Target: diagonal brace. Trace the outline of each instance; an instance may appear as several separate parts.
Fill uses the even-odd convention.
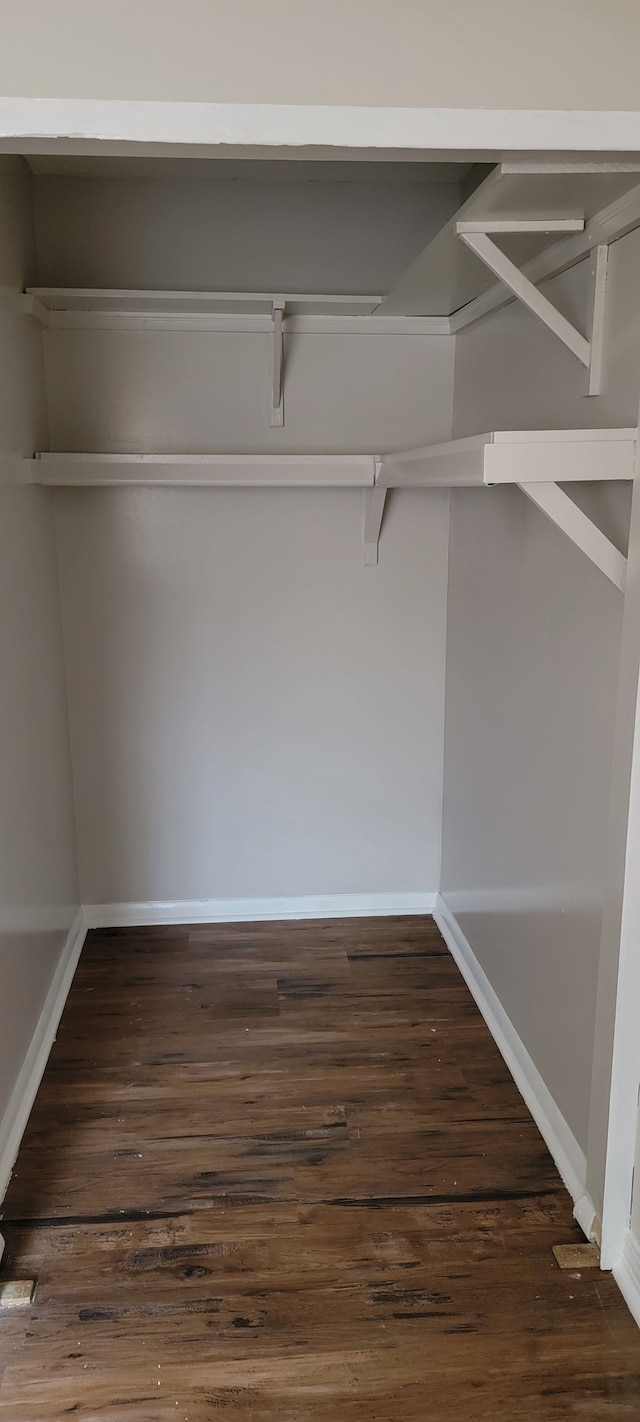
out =
[[[520,489],[565,535],[569,537],[610,580],[617,588],[624,592],[626,583],[627,559],[578,506],[556,483],[520,483]]]
[[[575,328],[484,232],[472,232],[460,231],[459,235],[465,243],[492,272],[534,314],[547,325],[586,367],[591,367],[591,343]]]

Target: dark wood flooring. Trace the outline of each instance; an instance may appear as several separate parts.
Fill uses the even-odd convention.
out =
[[[6,1422],[353,1422],[595,1422],[640,1419],[640,1335],[608,1274],[560,1272],[551,1245],[582,1239],[554,1165],[432,921],[399,918],[99,932],[89,936],[4,1206],[5,1277],[38,1275],[33,1309],[0,1322],[0,1417]]]

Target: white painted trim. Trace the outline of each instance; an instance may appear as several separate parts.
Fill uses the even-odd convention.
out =
[[[346,314],[351,315],[370,314],[383,300],[382,294],[338,294],[305,292],[264,292],[233,290],[198,290],[163,288],[63,287],[34,287],[26,287],[26,299],[35,298],[48,312],[95,311],[107,310],[132,312],[181,310],[187,313],[241,312],[246,307],[250,314],[262,314],[271,319],[274,304],[287,309],[290,314],[313,314],[309,308],[318,308],[315,313]]]
[[[556,483],[520,483],[519,488],[553,524],[561,530],[620,591],[624,592],[627,574],[627,559],[598,527]]]
[[[522,430],[494,431],[491,437],[494,444],[523,444],[556,443],[569,444],[586,442],[591,443],[631,443],[635,446],[638,435],[637,427],[587,427],[583,428],[564,428],[551,430],[541,429],[521,431]],[[633,478],[633,469],[628,469],[624,475],[617,473],[616,478],[624,477]]]
[[[158,100],[4,97],[0,100],[0,147],[13,152],[15,145],[1,140],[20,140],[22,151],[29,151],[29,139],[68,151],[68,139],[81,151],[86,140],[147,144],[152,149],[161,144],[253,147],[258,149],[314,147],[435,151],[439,154],[458,151],[487,156],[526,151],[607,153],[640,151],[640,111],[402,107],[317,104],[228,104]]]
[[[628,432],[632,437],[625,439],[617,438],[619,432],[610,431],[611,437],[603,439],[599,437],[603,432],[575,432],[570,443],[561,435],[556,439],[553,434],[534,442],[525,439],[519,444],[496,442],[485,447],[483,475],[486,484],[514,483],[544,486],[556,483],[564,484],[574,482],[632,480],[635,456],[636,432]]]
[[[411,334],[451,335],[450,317],[391,316],[375,314],[383,299],[383,295],[275,294],[258,292],[149,290],[109,288],[62,288],[28,288],[18,299],[19,309],[25,314],[34,317],[46,328],[59,329],[191,330],[244,333],[272,333],[274,306],[283,312],[283,330],[285,334]]]
[[[244,334],[269,333],[272,326],[271,318],[260,314],[226,313],[185,313],[142,311],[40,310],[35,307],[25,313],[36,317],[44,327],[49,329],[171,331],[205,331],[219,334],[226,333]],[[389,316],[378,314],[348,315],[307,314],[287,316],[284,322],[284,335],[338,335],[451,336],[451,318],[438,316]]]
[[[54,1042],[61,1017],[76,969],[88,927],[84,913],[81,907],[76,914],[63,947],[37,1024],[4,1115],[0,1123],[0,1201],[4,1198],[23,1134]]]
[[[238,487],[373,487],[375,473],[374,455],[309,455],[281,454],[231,455],[209,454],[193,455],[74,453],[46,453],[22,461],[23,482],[50,485],[90,486],[167,485]]]
[[[622,1257],[613,1269],[613,1275],[620,1290],[636,1322],[640,1328],[640,1243],[632,1232],[628,1230],[624,1243]]]
[[[548,173],[541,164],[499,162],[403,273],[380,307],[385,314],[449,313],[453,332],[520,294],[539,283],[532,273],[549,274],[549,265],[555,269],[570,265],[599,243],[613,239],[602,235],[585,240],[585,232],[628,230],[638,217],[638,204],[611,205],[585,224],[584,210],[593,206],[593,191],[574,189],[559,220],[560,229],[577,222],[579,231],[554,242],[532,258],[521,273],[486,236],[487,232],[540,231],[550,236],[559,226],[551,215],[558,207],[557,185],[544,182]],[[607,161],[589,165],[591,172],[617,173],[639,193],[637,178],[640,164],[631,163],[627,166]],[[506,294],[501,285],[487,287],[487,280],[479,265],[460,248],[460,238],[473,250],[478,239],[477,255],[508,288]],[[570,160],[563,164],[549,165],[549,171],[578,176],[586,166]]]
[[[574,1206],[574,1217],[588,1240],[596,1243],[599,1248],[601,1240],[601,1222],[597,1214],[595,1206],[590,1196],[586,1192],[576,1202]]]
[[[457,229],[462,240],[502,283],[567,346],[583,365],[590,367],[590,344],[585,338],[529,279],[484,232],[461,231],[461,223]]]
[[[638,429],[619,428],[545,431],[495,431],[405,451],[383,455],[377,482],[393,487],[409,487],[467,486],[502,483],[552,484],[558,482],[633,479]]]
[[[632,478],[637,439],[637,429],[583,430],[493,432],[425,447],[385,454],[197,454],[39,452],[21,462],[22,482],[53,485],[179,484],[241,486],[323,486],[446,487],[502,483],[545,483]]]
[[[543,234],[583,232],[585,223],[583,218],[548,218],[481,217],[474,219],[456,221],[455,230],[458,235],[468,234],[514,234],[539,233]]]
[[[178,291],[170,289],[146,290],[110,288],[30,288],[18,300],[19,309],[48,328],[174,330],[209,330],[213,332],[272,332],[274,306],[283,312],[283,330],[285,334],[414,334],[451,335],[451,325],[449,316],[399,317],[376,314],[384,298],[380,295],[339,295],[304,293],[270,293],[231,291]]]
[[[436,892],[408,891],[364,894],[309,895],[294,897],[241,898],[186,901],[160,901],[113,903],[85,905],[84,912],[88,928],[155,925],[346,917],[372,917],[413,914],[432,914],[436,904]]]
[[[576,1204],[585,1194],[586,1157],[550,1092],[474,953],[470,944],[442,895],[438,894],[434,918],[517,1086],[547,1145],[562,1179]]]
[[[545,249],[523,267],[523,274],[537,286],[544,281],[549,280],[584,259],[599,245],[608,245],[640,225],[640,185],[636,185],[590,219],[580,234],[564,238]],[[514,298],[501,284],[497,284],[460,308],[451,317],[451,331],[455,334],[509,304]],[[502,164],[503,171],[510,172],[510,165]],[[584,165],[584,170],[589,171],[592,165]],[[531,171],[536,172],[536,165],[532,165]],[[545,170],[549,171],[553,165],[547,165]]]

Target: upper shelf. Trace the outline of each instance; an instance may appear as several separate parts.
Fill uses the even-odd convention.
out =
[[[395,333],[410,330],[414,333],[450,334],[450,327],[447,318],[407,318],[377,313],[383,300],[382,294],[272,293],[255,292],[29,287],[23,297],[23,309],[47,328],[248,331],[272,331],[274,307],[281,307],[288,332]]]
[[[304,487],[470,487],[504,483],[527,484],[603,480],[625,480],[633,478],[637,435],[636,428],[540,431],[496,431],[426,447],[382,455],[368,454],[173,454],[41,453],[22,462],[25,482],[57,486],[191,485],[241,487],[297,486]]]
[[[380,306],[380,314],[450,316],[496,287],[489,272],[460,239],[459,224],[467,224],[496,233],[502,249],[521,270],[539,264],[541,277],[576,261],[599,239],[588,228],[609,211],[615,228],[618,207],[635,188],[640,196],[640,162],[575,164],[504,163],[497,166],[409,267]],[[537,229],[504,234],[505,226],[519,223],[530,229],[534,223]],[[640,221],[639,213],[628,225]]]
[[[480,231],[495,236],[503,252],[535,284],[580,260],[595,246],[608,243],[640,223],[640,161],[572,163],[503,163],[494,168],[437,236],[423,250],[388,294],[181,291],[31,287],[23,298],[26,309],[46,326],[156,329],[270,330],[275,305],[283,306],[288,331],[393,332],[449,334],[512,299],[512,295],[462,239],[462,235]]]
[[[143,314],[150,312],[177,315],[242,313],[270,317],[275,302],[283,302],[291,315],[354,315],[371,314],[383,299],[380,295],[351,295],[149,290],[79,288],[28,287],[27,293],[43,306],[48,313],[101,312],[106,313],[135,312]]]

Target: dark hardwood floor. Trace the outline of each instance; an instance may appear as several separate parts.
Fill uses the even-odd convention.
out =
[[[610,1275],[562,1272],[552,1256],[552,1245],[582,1239],[554,1165],[432,921],[401,918],[97,932],[89,936],[4,1206],[5,1276],[38,1276],[33,1309],[0,1322],[0,1415],[3,1422],[211,1422],[581,1422],[640,1419],[640,1336]]]

